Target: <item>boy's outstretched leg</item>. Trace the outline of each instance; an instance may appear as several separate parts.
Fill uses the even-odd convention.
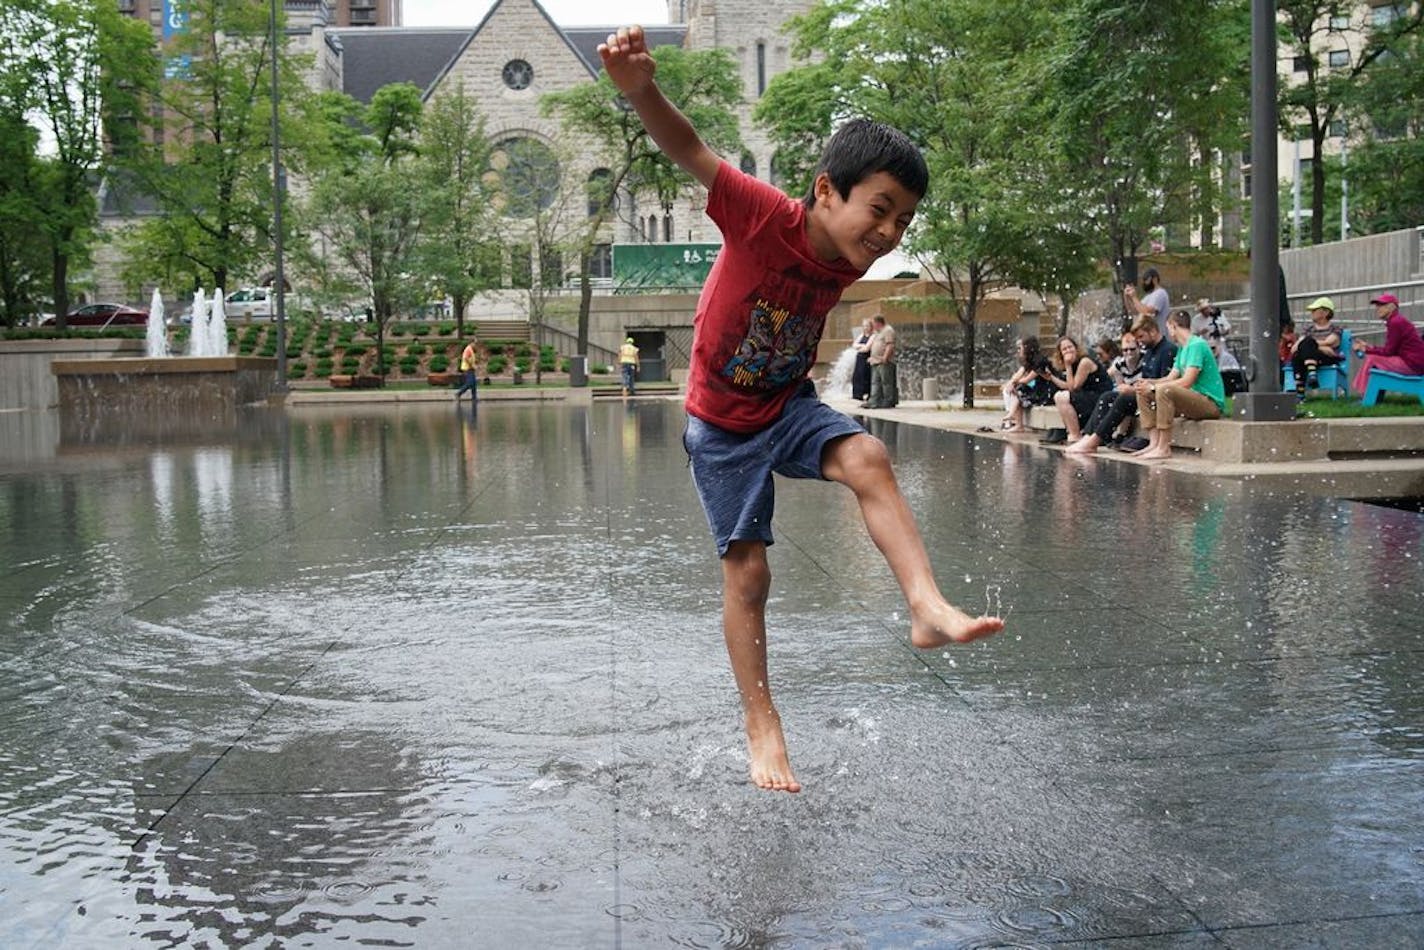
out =
[[[911,643],[918,648],[934,648],[953,642],[967,642],[997,633],[1005,627],[1001,618],[986,616],[972,617],[950,604],[941,594],[933,576],[928,556],[911,512],[897,485],[884,444],[868,434],[855,434],[829,442],[822,455],[822,471],[825,477],[849,486],[856,495],[871,538],[883,554],[905,596],[911,617]]]
[[[722,561],[724,580],[723,628],[725,640],[743,708],[752,781],[762,789],[798,792],[802,789],[790,767],[779,715],[772,700],[768,675],[765,623],[765,609],[770,587],[770,572],[766,557],[766,544],[760,541],[732,541]]]

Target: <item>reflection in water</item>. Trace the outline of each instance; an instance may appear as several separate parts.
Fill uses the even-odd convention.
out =
[[[625,405],[306,409],[159,447],[122,439],[70,445],[42,468],[0,477],[0,848],[6,863],[0,945],[468,944],[552,946],[1030,944],[1189,935],[1248,900],[1254,928],[1343,919],[1367,905],[1390,943],[1419,908],[1418,830],[1424,745],[1421,515],[1342,502],[1269,495],[1241,482],[1217,482],[870,420],[888,447],[946,593],[958,603],[1012,611],[1010,635],[966,649],[922,654],[906,648],[902,601],[848,491],[812,481],[778,488],[773,657],[808,794],[794,800],[750,791],[719,623],[719,572],[686,467],[680,406],[649,401]]]

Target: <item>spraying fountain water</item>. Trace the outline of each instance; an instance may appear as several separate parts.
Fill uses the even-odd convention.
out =
[[[187,355],[191,357],[199,357],[208,355],[205,351],[207,340],[207,301],[200,287],[195,293],[193,301]]]
[[[848,347],[836,359],[827,374],[821,395],[825,397],[850,398],[852,394],[851,389],[852,375],[854,370],[857,352],[854,347]]]
[[[228,346],[223,289],[219,287],[214,290],[212,301],[212,307],[207,326],[206,356],[226,356],[228,352]]]
[[[168,357],[167,329],[163,304],[160,292],[155,288],[152,298],[149,317],[147,322],[146,343],[146,356],[152,358]]]

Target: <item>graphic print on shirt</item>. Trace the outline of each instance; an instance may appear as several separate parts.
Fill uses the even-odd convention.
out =
[[[748,333],[720,372],[735,387],[762,391],[777,391],[802,379],[809,371],[824,325],[825,314],[839,297],[839,288],[826,289],[810,283],[794,271],[784,275],[770,275],[749,299]]]

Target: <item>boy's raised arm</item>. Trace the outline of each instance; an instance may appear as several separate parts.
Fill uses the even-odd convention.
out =
[[[613,82],[637,113],[653,139],[666,155],[705,187],[711,188],[721,160],[701,139],[689,121],[663,94],[654,80],[655,64],[646,46],[641,26],[633,26],[610,35],[598,49],[604,67]]]

